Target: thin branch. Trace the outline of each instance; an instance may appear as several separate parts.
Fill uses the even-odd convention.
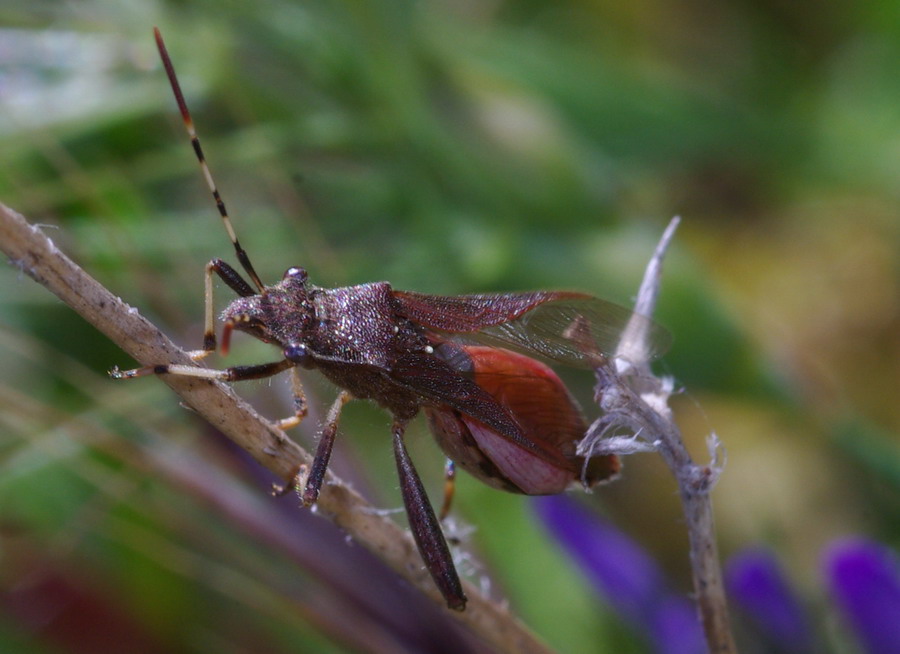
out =
[[[28,223],[22,216],[0,203],[0,247],[14,266],[44,286],[135,359],[144,365],[164,363],[191,365],[188,354],[170,341],[160,330],[91,277],[61,252],[41,229]],[[242,400],[227,385],[202,379],[171,375],[159,377],[176,392],[186,404],[255,458],[261,464],[283,479],[290,480],[301,464],[311,463],[311,456]],[[378,512],[364,499],[334,475],[329,474],[318,500],[318,514],[325,516],[374,553],[399,574],[438,604],[445,602],[433,584],[409,533]],[[464,612],[447,612],[500,652],[547,653],[551,651],[505,608],[483,596],[472,584],[464,583],[469,605]]]
[[[595,372],[598,381],[595,398],[605,414],[591,426],[579,448],[586,453],[627,455],[639,451],[658,451],[676,478],[687,525],[695,596],[710,654],[732,654],[737,652],[731,631],[722,575],[718,555],[710,493],[720,473],[717,455],[720,445],[715,434],[708,438],[711,462],[703,466],[695,464],[685,446],[668,404],[674,385],[672,379],[653,376],[649,366],[646,321],[634,320],[635,326],[625,330],[614,359],[598,357]],[[670,223],[646,269],[636,303],[636,311],[645,316],[652,316],[659,291],[663,259],[679,222],[675,217]]]

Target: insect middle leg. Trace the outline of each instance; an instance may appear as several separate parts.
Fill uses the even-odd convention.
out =
[[[308,409],[303,386],[295,366],[290,369],[294,414],[287,418],[281,419],[278,423],[279,428],[283,430],[289,429],[298,426],[307,415]]]
[[[334,443],[341,411],[343,407],[353,396],[347,391],[341,391],[330,408],[324,424],[315,456],[313,460],[302,496],[302,502],[304,506],[310,506],[315,503],[318,497],[330,459]]]

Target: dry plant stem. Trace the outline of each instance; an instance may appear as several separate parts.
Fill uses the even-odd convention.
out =
[[[709,441],[714,461],[704,466],[696,465],[687,450],[667,403],[671,390],[671,381],[654,377],[645,356],[639,354],[648,351],[643,340],[646,334],[626,331],[620,349],[633,355],[616,361],[603,360],[595,371],[598,379],[597,396],[606,414],[604,427],[615,425],[631,430],[660,453],[676,478],[688,530],[694,590],[706,640],[711,654],[730,654],[738,652],[732,636],[716,541],[710,492],[719,474],[715,457],[718,441],[712,436]],[[653,315],[661,279],[662,261],[679,222],[675,217],[670,223],[647,267],[635,306],[636,313],[647,316]]]
[[[52,292],[142,365],[164,363],[192,365],[186,352],[175,345],[158,329],[66,257],[39,228],[31,225],[20,215],[0,203],[0,247],[13,265]],[[225,384],[196,378],[171,375],[160,378],[182,398],[184,403],[247,451],[260,463],[283,479],[289,480],[301,464],[310,464],[312,457],[275,426],[260,416]],[[374,553],[398,573],[441,606],[443,601],[424,566],[410,534],[376,511],[363,498],[333,475],[329,474],[318,500],[319,513],[325,516]],[[466,612],[447,612],[499,651],[538,654],[552,652],[505,608],[483,596],[471,583],[464,586],[469,600]]]

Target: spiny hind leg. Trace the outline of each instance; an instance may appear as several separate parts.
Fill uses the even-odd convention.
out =
[[[464,610],[467,599],[462,587],[446,540],[426,494],[424,487],[406,450],[403,440],[405,429],[405,422],[395,420],[392,430],[395,456],[400,482],[401,492],[412,532],[419,551],[427,568],[450,609]]]

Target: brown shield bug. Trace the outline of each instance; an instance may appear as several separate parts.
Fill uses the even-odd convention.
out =
[[[589,368],[593,358],[565,334],[576,321],[587,325],[598,350],[611,354],[624,327],[635,317],[629,310],[582,293],[556,291],[452,296],[438,296],[394,290],[386,281],[329,290],[309,284],[304,268],[290,267],[278,283],[264,286],[238,240],[205,159],[174,70],[158,29],[154,31],[158,49],[198,160],[240,264],[251,281],[219,258],[207,263],[205,278],[205,335],[202,349],[190,353],[197,362],[216,350],[212,290],[214,273],[239,296],[223,311],[222,353],[227,353],[232,332],[237,329],[280,348],[282,358],[275,362],[216,370],[199,367],[161,364],[127,371],[111,370],[116,380],[152,374],[173,374],[228,381],[256,379],[291,370],[295,396],[295,415],[278,423],[285,428],[297,425],[307,412],[296,368],[317,369],[342,390],[328,414],[302,496],[305,506],[315,503],[326,473],[342,405],[352,398],[372,399],[393,414],[393,447],[410,526],[424,562],[450,608],[463,610],[466,599],[439,523],[402,440],[408,422],[423,409],[440,447],[453,461],[485,483],[499,489],[532,495],[560,493],[576,483],[588,488],[615,475],[620,467],[616,456],[577,456],[575,447],[587,428],[581,411],[556,373],[532,356]],[[656,333],[655,342],[663,343],[667,333],[648,320],[647,329]],[[451,464],[442,515],[446,512],[452,492]]]

